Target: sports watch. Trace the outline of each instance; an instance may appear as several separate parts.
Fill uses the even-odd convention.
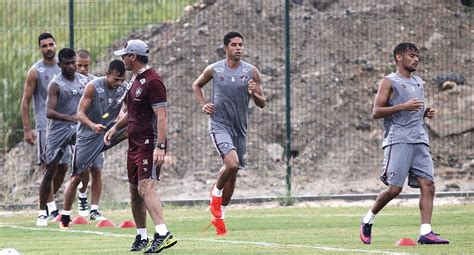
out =
[[[155,147],[160,149],[164,149],[162,150],[166,149],[166,144],[162,143],[157,143]]]

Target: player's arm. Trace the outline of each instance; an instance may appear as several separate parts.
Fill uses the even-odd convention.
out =
[[[258,107],[263,108],[266,106],[266,99],[264,95],[263,94],[263,89],[261,85],[261,77],[260,73],[256,67],[254,67],[253,72],[252,79],[249,81],[248,86],[248,91],[253,100]]]
[[[379,83],[378,89],[377,93],[375,97],[373,109],[373,119],[383,118],[391,115],[398,112],[403,111],[416,111],[420,110],[424,106],[422,102],[416,99],[412,99],[404,103],[396,105],[391,106],[387,106],[387,102],[390,98],[392,93],[392,89],[390,81],[384,77]]]
[[[27,74],[26,79],[24,86],[23,94],[21,102],[21,112],[24,134],[24,138],[28,144],[34,144],[36,139],[35,135],[32,131],[30,125],[29,112],[31,99],[33,95],[35,89],[37,85],[37,69],[33,67],[29,69]]]
[[[157,129],[158,133],[157,142],[159,144],[166,144],[167,128],[168,124],[167,107],[153,107],[154,112],[157,119]],[[155,148],[153,154],[153,163],[156,165],[161,165],[164,163],[165,151],[166,150],[156,147]]]
[[[56,111],[57,102],[59,94],[59,86],[56,82],[51,82],[48,86],[47,96],[46,103],[46,114],[47,118],[56,120],[72,122],[76,122],[77,120],[76,115],[69,115],[60,113]]]
[[[206,68],[200,76],[193,82],[192,86],[196,101],[200,106],[203,112],[207,114],[212,114],[216,111],[215,110],[214,104],[206,102],[206,101],[204,97],[204,93],[202,88],[211,80],[213,76],[213,73],[212,66],[210,65],[206,67]]]
[[[84,94],[83,94],[79,103],[77,113],[76,113],[78,121],[85,125],[89,126],[95,133],[103,133],[106,127],[103,125],[99,123],[95,123],[91,121],[88,117],[86,113],[90,106],[94,95],[95,87],[92,83],[88,83],[85,88]]]
[[[127,126],[128,122],[128,113],[127,108],[125,103],[123,103],[122,106],[121,110],[118,117],[118,121],[106,132],[103,139],[105,144],[109,145],[112,138],[117,131]]]

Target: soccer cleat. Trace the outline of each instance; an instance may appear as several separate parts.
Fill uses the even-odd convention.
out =
[[[449,241],[441,238],[439,235],[431,231],[430,233],[424,235],[420,235],[418,242],[420,244],[449,244]]]
[[[371,229],[373,224],[365,223],[361,222],[360,227],[360,237],[361,241],[365,244],[371,244]]]
[[[78,197],[78,214],[83,217],[85,217],[89,216],[89,207],[87,199],[87,197],[85,198]]]
[[[173,246],[177,243],[177,239],[173,237],[173,236],[169,231],[165,236],[161,236],[157,233],[154,234],[154,238],[153,240],[150,244],[148,248],[144,253],[158,253],[165,249],[169,248]]]
[[[36,226],[47,226],[48,224],[48,216],[44,215],[39,215],[37,219]]]
[[[90,213],[90,220],[98,220],[96,221],[106,220],[106,217],[102,216],[100,212],[97,210],[91,210]]]
[[[70,216],[68,215],[61,215],[61,219],[59,223],[59,229],[61,230],[65,230],[69,229],[69,224],[71,221]]]
[[[59,210],[56,210],[52,211],[49,215],[49,219],[53,221],[55,221],[55,220],[59,215]]]
[[[130,251],[140,251],[144,249],[148,244],[149,241],[147,237],[147,239],[141,239],[141,235],[139,234],[138,234],[135,239],[135,240],[132,245]]]
[[[223,219],[221,219],[213,218],[211,222],[212,226],[213,224],[216,229],[216,232],[217,236],[225,236],[227,233],[226,227]]]
[[[211,189],[210,198],[211,196],[210,209],[210,210],[212,214],[215,218],[221,218],[222,216],[222,212],[221,208],[222,202],[222,197],[217,197],[212,194],[212,191],[215,185],[216,184],[214,184]]]

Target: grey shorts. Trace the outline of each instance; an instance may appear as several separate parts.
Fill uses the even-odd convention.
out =
[[[85,171],[88,167],[92,165],[99,169],[103,169],[104,159],[104,154],[102,151],[105,145],[103,141],[104,134],[100,135],[96,135],[89,137],[78,137],[76,141],[74,153],[73,158],[73,174],[80,174]]]
[[[64,132],[57,133],[53,136],[46,136],[46,144],[45,153],[46,163],[50,164],[55,161],[59,158],[58,164],[70,164],[72,159],[72,142],[75,138],[75,128],[65,130]]]
[[[238,136],[231,136],[227,131],[211,129],[210,136],[217,151],[222,158],[227,155],[233,150],[235,150],[238,156],[240,170],[245,168],[245,164],[246,144],[246,137]]]
[[[408,176],[408,185],[413,188],[420,188],[416,178],[419,177],[430,180],[434,182],[433,173],[433,164],[431,156],[429,152],[429,146],[423,143],[409,144],[402,143],[398,144],[394,144],[384,147],[384,155],[382,173],[380,177],[381,181],[388,185],[392,185],[400,187],[402,188]]]

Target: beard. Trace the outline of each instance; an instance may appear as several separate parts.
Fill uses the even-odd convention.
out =
[[[55,56],[55,52],[53,51],[49,51],[43,54],[43,56],[44,58],[49,59],[53,59]]]

